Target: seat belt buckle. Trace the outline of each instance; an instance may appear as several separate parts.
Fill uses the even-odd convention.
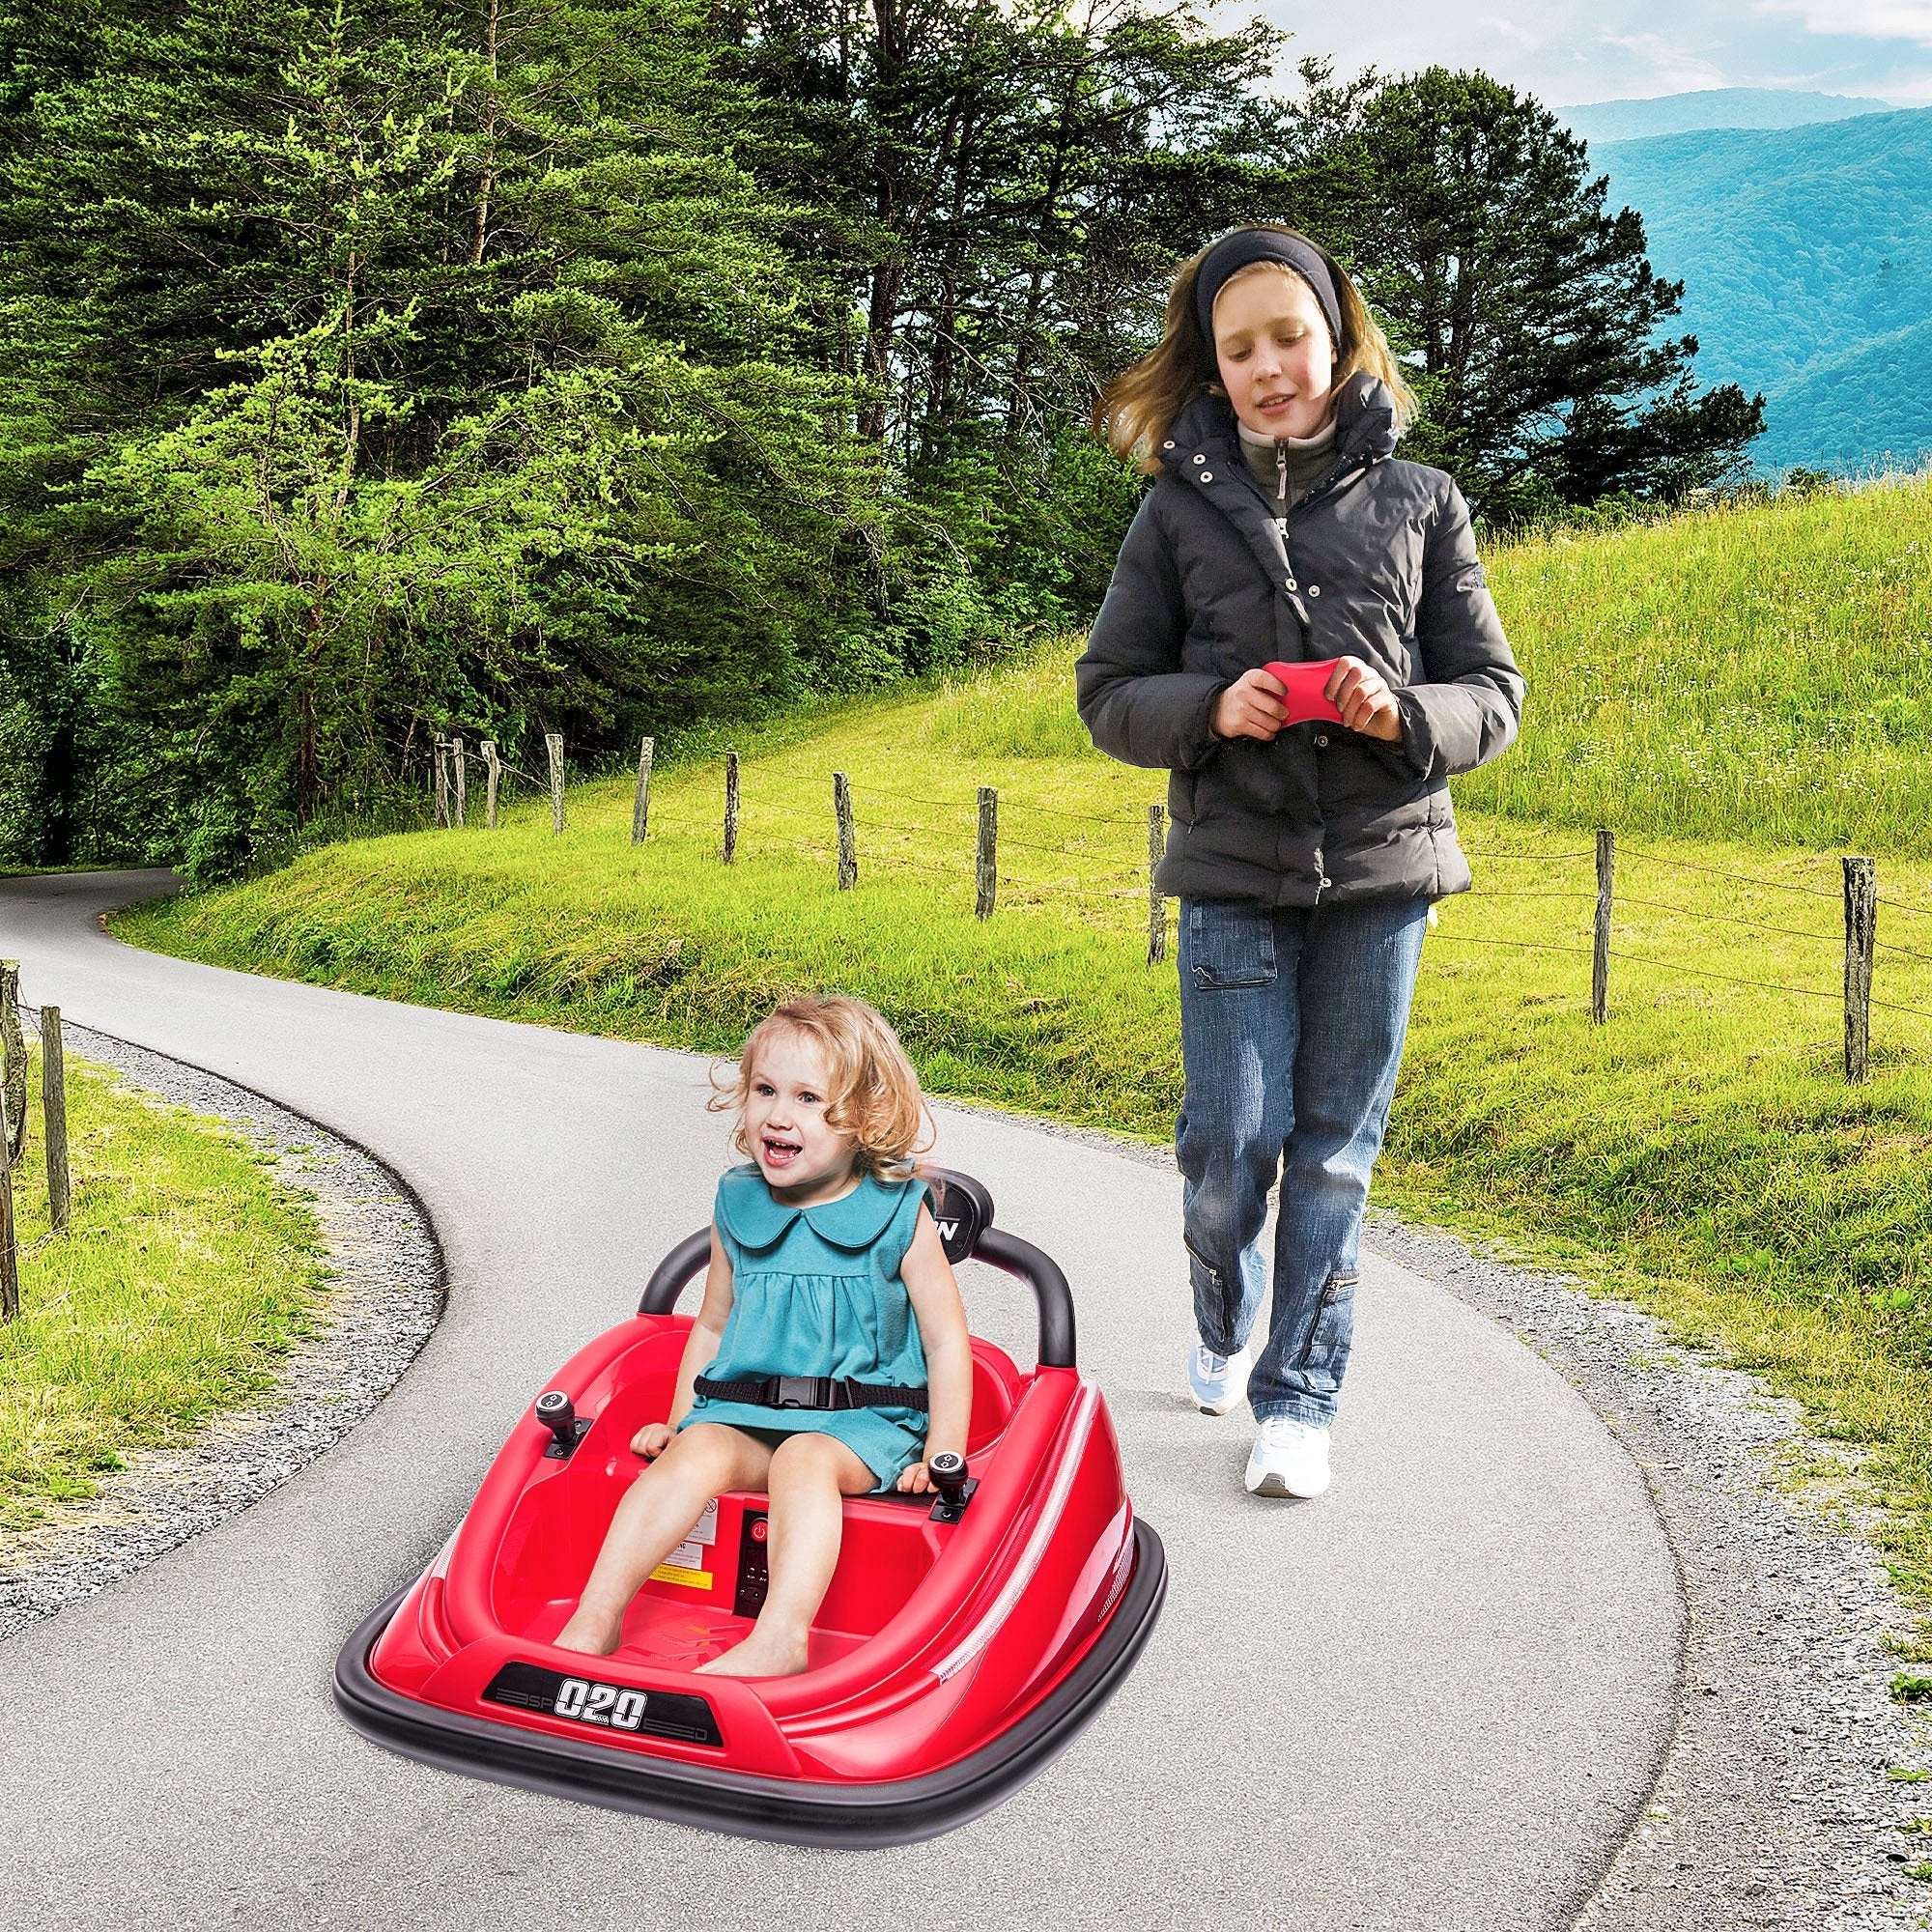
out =
[[[782,1376],[775,1378],[777,1391],[772,1406],[781,1408],[827,1408],[832,1406],[829,1379],[824,1378]]]

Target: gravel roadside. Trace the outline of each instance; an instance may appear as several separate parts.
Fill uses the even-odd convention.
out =
[[[367,1153],[241,1087],[144,1049],[67,1023],[63,1038],[75,1056],[117,1070],[128,1086],[231,1123],[270,1157],[275,1179],[310,1197],[325,1245],[330,1286],[313,1335],[287,1356],[276,1391],[268,1403],[222,1416],[188,1443],[133,1455],[127,1471],[103,1477],[94,1500],[61,1510],[46,1525],[11,1538],[0,1551],[0,1638],[87,1596],[252,1503],[293,1476],[368,1415],[412,1362],[441,1314],[442,1263],[427,1219],[398,1179]]]
[[[1897,1663],[1885,1639],[1909,1634],[1913,1617],[1889,1584],[1871,1545],[1833,1521],[1824,1503],[1833,1471],[1851,1473],[1857,1457],[1807,1433],[1798,1405],[1767,1395],[1757,1380],[1673,1343],[1661,1321],[1628,1303],[1595,1297],[1566,1280],[1485,1260],[1455,1239],[1375,1214],[1367,1237],[1372,1248],[1447,1287],[1532,1346],[1577,1386],[1643,1468],[1676,1554],[1690,1615],[1675,1736],[1648,1810],[1576,1922],[1590,1932],[1703,1932],[1728,1927],[1840,1932],[1925,1926],[1932,1916],[1932,1886],[1907,1875],[1932,1843],[1902,1829],[1932,1810],[1932,1784],[1891,1781],[1888,1770],[1932,1767],[1932,1724],[1889,1695]],[[1792,1482],[1798,1470],[1826,1481]]]

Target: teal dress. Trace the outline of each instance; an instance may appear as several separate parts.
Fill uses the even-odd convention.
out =
[[[699,1374],[722,1383],[779,1375],[842,1378],[879,1386],[924,1387],[928,1376],[920,1332],[899,1269],[928,1190],[923,1181],[883,1182],[867,1174],[853,1192],[827,1204],[798,1208],[776,1200],[756,1166],[749,1164],[728,1170],[718,1184],[713,1222],[732,1270],[733,1302],[716,1358]],[[838,1410],[785,1409],[697,1395],[679,1428],[705,1421],[785,1435],[811,1432],[834,1435],[853,1450],[887,1489],[923,1455],[928,1415],[904,1406]]]

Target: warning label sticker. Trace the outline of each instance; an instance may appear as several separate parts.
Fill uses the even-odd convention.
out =
[[[706,1567],[709,1548],[716,1544],[718,1535],[718,1501],[714,1498],[708,1502],[699,1518],[685,1539],[651,1575],[652,1580],[709,1591],[713,1578]]]
[[[714,1578],[708,1571],[686,1566],[673,1560],[661,1565],[651,1573],[651,1580],[673,1585],[709,1591]],[[684,1549],[673,1552],[673,1558],[683,1555]]]

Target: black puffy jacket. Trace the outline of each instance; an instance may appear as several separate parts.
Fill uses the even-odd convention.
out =
[[[1447,780],[1500,753],[1515,738],[1524,690],[1477,559],[1466,504],[1444,471],[1392,459],[1396,438],[1391,395],[1381,383],[1357,375],[1337,397],[1335,463],[1288,516],[1286,537],[1240,454],[1232,410],[1211,394],[1186,407],[1160,449],[1165,469],[1135,516],[1076,672],[1079,711],[1098,748],[1131,764],[1169,769],[1170,834],[1157,883],[1169,895],[1290,906],[1383,896],[1436,897],[1468,889],[1470,872],[1457,841]],[[1216,737],[1208,722],[1216,698],[1244,672],[1271,661],[1324,660],[1349,654],[1376,668],[1394,689],[1405,730],[1401,745],[1382,744],[1328,723],[1292,725],[1270,742]]]

